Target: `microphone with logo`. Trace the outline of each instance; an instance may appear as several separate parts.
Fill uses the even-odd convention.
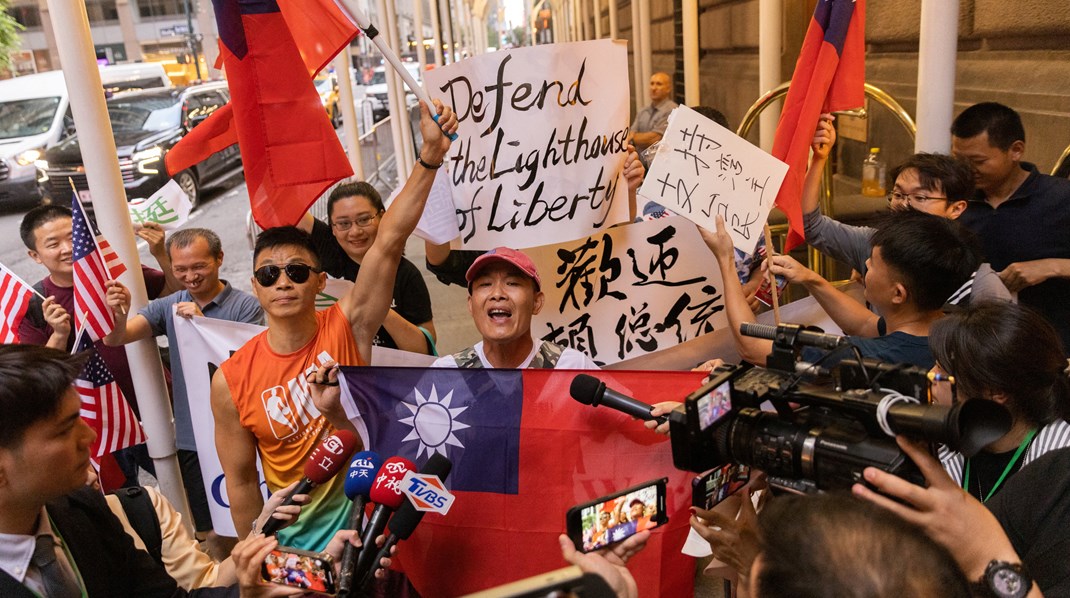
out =
[[[586,374],[579,374],[573,380],[570,386],[570,394],[577,401],[584,404],[594,406],[604,405],[639,419],[656,421],[660,424],[668,420],[666,416],[656,416],[651,415],[652,406],[622,394],[612,389],[607,388],[605,384],[596,378]]]
[[[377,505],[370,518],[361,538],[362,545],[353,574],[353,580],[362,580],[371,568],[376,555],[375,540],[383,532],[392,513],[401,505],[404,498],[401,487],[403,478],[408,471],[416,469],[414,463],[405,458],[394,456],[384,462],[371,488],[370,497]]]
[[[359,536],[362,532],[362,526],[366,503],[369,499],[372,486],[382,465],[382,459],[378,453],[371,451],[363,451],[356,454],[352,460],[345,479],[344,489],[346,496],[353,502],[348,522],[345,529],[356,530]],[[338,589],[343,595],[349,591],[360,550],[352,544],[347,542],[342,553]]]
[[[293,503],[294,496],[301,494],[306,494],[314,487],[327,482],[342,470],[359,442],[359,438],[352,432],[345,430],[339,430],[327,438],[314,450],[305,464],[303,472],[304,477],[280,506],[286,506]],[[277,532],[286,522],[270,517],[260,532],[266,535],[271,535]]]
[[[389,555],[391,550],[397,543],[410,537],[425,514],[426,510],[418,510],[410,497],[403,502],[389,522],[388,528],[391,533],[384,545],[378,552],[367,575],[362,581],[361,588],[371,582],[375,573],[381,566],[381,560]],[[414,478],[410,487],[406,489],[406,493],[413,493],[418,499],[427,503],[428,507],[448,508],[444,493],[437,489],[431,488],[421,481],[417,484]],[[440,481],[445,481],[452,469],[452,462],[446,457],[438,453],[434,453],[419,472],[420,476],[437,476]]]

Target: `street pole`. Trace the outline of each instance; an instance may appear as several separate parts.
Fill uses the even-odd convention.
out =
[[[922,0],[917,95],[917,132],[915,142],[915,152],[949,153],[951,144],[950,131],[954,107],[956,72],[959,0]]]
[[[120,278],[130,291],[132,313],[147,304],[147,294],[128,208],[105,99],[84,2],[80,0],[48,0],[49,12],[56,35],[57,48],[61,58],[72,111],[81,142],[82,155],[99,228],[128,269]],[[130,372],[137,396],[147,440],[149,455],[153,459],[161,491],[183,516],[183,523],[192,531],[190,512],[177,461],[173,418],[158,350],[154,338],[126,345]]]
[[[199,61],[199,54],[196,47],[197,43],[193,27],[193,21],[191,0],[185,0],[184,4],[187,22],[187,32],[186,36],[188,48],[192,54],[197,78],[198,82],[203,79],[201,72]]]

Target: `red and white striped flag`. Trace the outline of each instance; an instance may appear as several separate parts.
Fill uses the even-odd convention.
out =
[[[98,434],[90,455],[98,457],[144,442],[145,436],[141,425],[104,362],[88,337],[82,336],[80,349],[92,351],[92,356],[75,382],[75,387],[81,398],[81,416]]]
[[[6,267],[0,264],[0,343],[6,344],[19,342],[18,330],[21,322],[25,315],[34,292],[31,286],[26,283]]]
[[[110,244],[103,236],[98,234],[95,238],[100,252],[111,279],[116,279],[128,269],[126,267]]]
[[[72,202],[72,229],[75,321],[77,325],[76,334],[80,333],[83,329],[92,340],[100,340],[112,331],[114,325],[114,318],[112,312],[105,299],[106,291],[105,282],[112,277],[98,249],[96,240],[98,236],[93,233],[80,202],[76,195]]]

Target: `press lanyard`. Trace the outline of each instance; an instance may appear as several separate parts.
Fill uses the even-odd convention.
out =
[[[1036,428],[1029,432],[1020,445],[996,482],[987,495],[982,499],[982,503],[986,503],[1001,485],[1015,465],[1037,433]],[[963,485],[963,489],[969,492],[970,467],[970,460],[967,458],[965,469]]]

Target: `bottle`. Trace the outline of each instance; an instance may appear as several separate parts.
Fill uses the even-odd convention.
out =
[[[880,160],[880,148],[874,146],[870,151],[862,166],[861,191],[863,195],[873,197],[883,197],[886,193],[885,185],[886,169],[884,162]]]

